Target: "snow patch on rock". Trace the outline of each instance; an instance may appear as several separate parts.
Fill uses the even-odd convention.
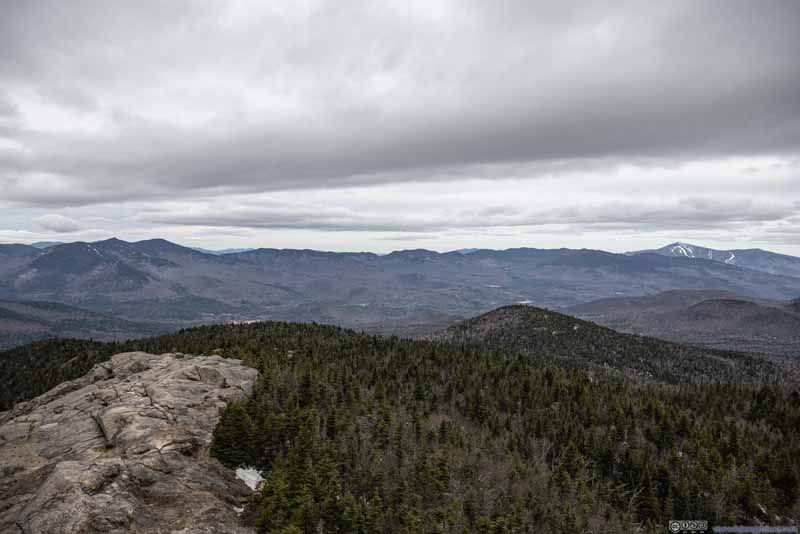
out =
[[[261,473],[253,467],[244,466],[236,469],[236,476],[246,484],[250,488],[255,491],[263,480],[263,477]]]

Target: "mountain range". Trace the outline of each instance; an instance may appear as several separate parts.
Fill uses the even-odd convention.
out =
[[[221,254],[207,253],[159,239],[131,242],[113,240],[56,244],[43,249],[25,245],[0,245],[0,299],[58,303],[128,321],[176,327],[208,323],[261,320],[310,321],[332,323],[374,332],[420,335],[503,305],[522,303],[561,309],[601,299],[650,295],[674,289],[717,290],[751,298],[786,301],[800,297],[800,277],[793,275],[791,260],[800,263],[800,259],[762,251],[768,271],[756,269],[757,264],[740,265],[707,258],[674,257],[662,251],[622,254],[594,250],[517,248],[504,250],[473,249],[441,253],[423,249],[396,251],[385,255],[362,252],[326,252],[311,250],[259,249]]]
[[[629,252],[629,255],[651,253],[669,257],[708,260],[773,274],[800,277],[800,258],[796,257],[767,251],[760,249],[742,249],[720,250],[679,242],[675,242],[659,249]]]

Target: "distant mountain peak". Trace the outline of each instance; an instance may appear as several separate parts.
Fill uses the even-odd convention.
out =
[[[644,250],[625,253],[630,256],[645,253],[657,254],[668,257],[707,260],[743,268],[787,276],[800,277],[800,258],[763,250],[757,248],[720,250],[678,241],[657,249]]]
[[[143,240],[131,243],[130,244],[136,248],[142,250],[150,249],[151,250],[179,250],[190,251],[195,250],[172,242],[162,238],[155,238],[153,239]]]
[[[94,242],[91,244],[129,244],[129,243],[120,239],[116,237],[112,237],[107,239]]]
[[[702,249],[702,247],[697,247],[688,243],[676,242],[666,246],[674,255],[680,255],[688,257],[695,257],[695,249]]]
[[[426,249],[422,248],[412,249],[394,251],[387,255],[390,257],[402,257],[416,259],[430,258],[440,256],[440,253]]]
[[[147,243],[171,245],[179,246],[174,243],[163,238],[153,238],[151,239],[143,240],[135,242],[138,244],[145,243]]]

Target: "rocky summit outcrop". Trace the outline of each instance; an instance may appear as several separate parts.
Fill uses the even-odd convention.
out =
[[[238,512],[250,489],[207,453],[222,407],[251,393],[258,373],[235,360],[217,356],[155,355],[137,352],[118,354],[77,380],[66,382],[39,397],[0,414],[0,533],[4,534],[169,533],[193,534],[242,533],[251,531],[239,525]]]

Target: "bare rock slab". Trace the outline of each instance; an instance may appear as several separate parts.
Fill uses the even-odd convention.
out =
[[[31,534],[123,533],[242,534],[252,531],[240,525],[236,510],[252,490],[208,454],[213,432],[223,407],[252,393],[258,372],[237,361],[216,356],[156,355],[136,352],[115,355],[110,361],[99,364],[81,378],[61,384],[40,397],[16,406],[12,411],[0,413],[0,533]]]

